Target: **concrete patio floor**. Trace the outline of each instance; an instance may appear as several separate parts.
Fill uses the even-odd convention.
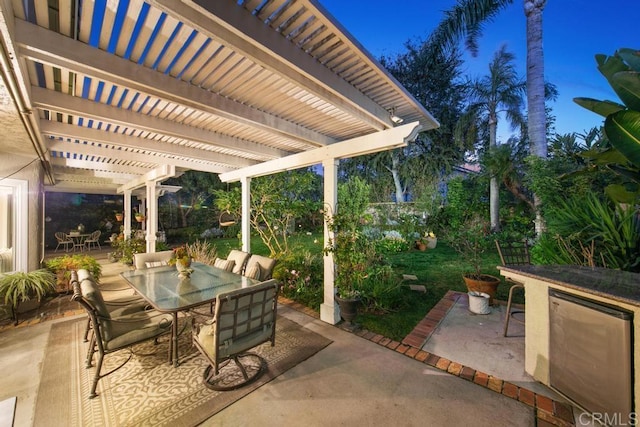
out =
[[[399,425],[416,426],[472,425],[477,426],[523,426],[570,425],[574,422],[570,407],[550,390],[534,381],[524,373],[523,360],[524,344],[522,338],[502,338],[501,307],[488,316],[470,316],[463,299],[459,297],[442,318],[422,348],[396,342],[367,331],[351,333],[322,322],[312,313],[284,300],[279,309],[280,314],[334,341],[328,347],[218,413],[203,424],[208,426],[273,425],[291,424],[313,426],[330,423],[375,426]],[[51,325],[74,314],[64,302],[16,327],[6,326],[0,328],[1,368],[5,374],[0,379],[0,401],[17,395],[15,426],[30,426],[32,422],[44,351]],[[117,283],[124,265],[109,263],[104,259],[102,283]],[[518,325],[514,322],[512,330],[516,336]],[[495,389],[499,379],[500,389]],[[533,395],[533,402],[526,400]]]

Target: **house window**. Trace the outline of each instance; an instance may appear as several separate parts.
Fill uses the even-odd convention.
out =
[[[0,273],[21,270],[25,270],[27,261],[27,201],[27,192],[28,186],[27,181],[9,179],[0,180]]]

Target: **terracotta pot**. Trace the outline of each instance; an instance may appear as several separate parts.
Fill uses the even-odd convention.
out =
[[[122,214],[116,214],[115,216],[117,221],[119,222],[123,221],[124,215]]]
[[[427,244],[422,242],[416,242],[416,248],[421,251],[425,251],[427,248]]]
[[[500,279],[494,276],[483,274],[479,275],[472,275],[474,276],[463,275],[463,279],[467,287],[468,291],[478,292],[482,293],[486,293],[490,295],[490,304],[494,305],[495,296],[496,294],[497,288],[500,283]]]

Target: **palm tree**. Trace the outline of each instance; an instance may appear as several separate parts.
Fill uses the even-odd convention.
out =
[[[526,65],[527,73],[526,77],[528,118],[528,135],[532,154],[543,158],[547,158],[544,70],[544,58],[542,46],[542,15],[546,0],[523,0],[526,19],[527,61]],[[483,23],[491,20],[503,9],[512,4],[514,0],[458,0],[457,4],[445,13],[445,18],[434,31],[428,41],[429,47],[436,53],[457,45],[460,39],[464,38],[468,49],[473,53],[477,52],[477,39],[481,35]],[[542,218],[539,211],[539,199],[534,196],[536,203],[536,234],[540,234],[543,228]]]
[[[525,121],[522,113],[525,89],[525,85],[518,76],[514,63],[515,56],[506,50],[506,46],[502,46],[495,54],[489,66],[489,74],[470,83],[470,98],[469,113],[488,124],[489,134],[489,151],[497,146],[496,140],[498,120],[500,113],[504,114],[507,120],[513,128],[519,126]],[[491,173],[490,182],[490,209],[491,229],[495,232],[500,231],[499,210],[499,196],[498,177]]]

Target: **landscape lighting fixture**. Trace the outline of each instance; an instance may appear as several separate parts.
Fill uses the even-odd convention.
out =
[[[393,108],[389,110],[390,118],[392,122],[398,125],[403,123],[404,121],[404,119],[396,115],[395,112],[396,108],[394,106]]]

